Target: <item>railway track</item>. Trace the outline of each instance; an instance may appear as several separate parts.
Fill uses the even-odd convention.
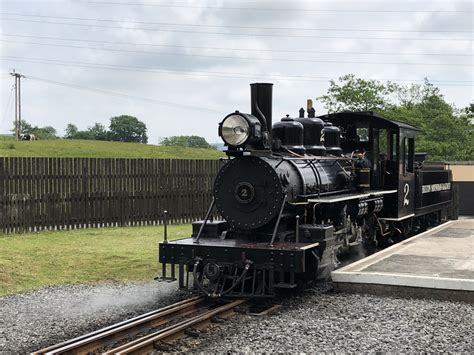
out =
[[[95,354],[99,353],[112,354],[140,354],[155,351],[173,350],[170,342],[174,341],[185,336],[196,336],[200,330],[206,327],[212,322],[219,322],[233,315],[237,307],[242,306],[248,301],[244,299],[230,300],[225,301],[200,297],[194,297],[159,309],[87,334],[34,352],[35,355],[48,354]]]

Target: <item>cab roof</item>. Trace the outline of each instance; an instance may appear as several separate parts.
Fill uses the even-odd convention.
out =
[[[347,127],[349,125],[354,125],[359,126],[359,122],[361,127],[367,127],[391,129],[403,130],[406,133],[416,135],[422,132],[420,128],[401,122],[385,118],[373,111],[362,111],[360,112],[343,112],[326,114],[318,117],[324,120],[329,121],[335,125]]]

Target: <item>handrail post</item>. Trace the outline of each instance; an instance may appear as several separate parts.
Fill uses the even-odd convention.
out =
[[[299,243],[299,234],[300,216],[298,215],[296,215],[296,222],[295,239],[295,243]]]
[[[211,203],[204,220],[201,226],[194,242],[194,243],[199,244],[199,241],[201,237],[203,230],[212,212],[213,206],[214,208],[215,200],[213,196]]]
[[[164,236],[163,243],[168,243],[167,232],[167,211],[166,209],[163,213],[163,218],[164,232]]]
[[[287,196],[285,195],[283,202],[280,209],[279,213],[274,229],[270,245],[271,246],[273,247],[277,232],[277,231],[284,208],[287,200]]]

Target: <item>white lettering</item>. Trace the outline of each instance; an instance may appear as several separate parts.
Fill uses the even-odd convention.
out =
[[[409,191],[410,189],[408,184],[405,184],[404,187],[404,201],[403,205],[406,206],[410,205],[409,204],[409,200],[408,197]]]
[[[445,191],[447,191],[451,189],[451,183],[437,183],[439,184],[423,185],[422,188],[422,194],[434,192]]]

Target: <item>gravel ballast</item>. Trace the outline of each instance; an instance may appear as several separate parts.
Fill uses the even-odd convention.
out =
[[[92,331],[136,316],[176,302],[185,298],[187,294],[176,291],[176,284],[160,283],[154,283],[128,284],[76,285],[53,287],[46,288],[22,294],[0,297],[0,352],[4,351],[18,353],[31,352]]]
[[[324,352],[422,352],[473,352],[473,305],[455,302],[421,299],[410,299],[365,295],[333,293],[331,284],[325,284],[313,288],[301,296],[281,301],[284,307],[278,314],[268,317],[240,316],[230,320],[195,340],[188,342],[189,346],[183,346],[178,350],[183,351],[191,349],[197,352],[211,353],[238,352],[297,352],[301,353]]]
[[[278,314],[266,317],[257,317],[242,315],[217,325],[197,339],[186,339],[178,351],[193,351],[209,353],[238,352],[295,352],[348,351],[352,352],[391,351],[473,352],[473,305],[459,302],[333,293],[331,284],[323,284],[308,290],[303,294],[280,300],[284,307]],[[0,298],[0,351],[23,352],[35,350],[135,316],[186,298],[186,294],[176,291],[176,284],[157,283],[123,285],[112,284],[93,286],[84,285],[53,287],[23,294]]]

